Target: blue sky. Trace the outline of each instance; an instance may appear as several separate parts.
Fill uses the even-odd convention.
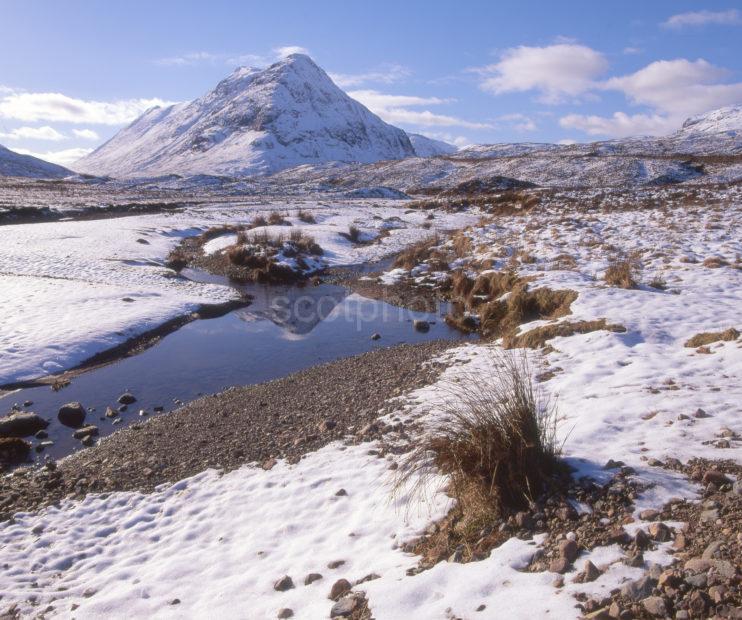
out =
[[[266,65],[292,50],[305,50],[348,92],[386,120],[401,127],[460,144],[523,141],[586,141],[637,134],[665,134],[677,128],[686,116],[742,101],[742,13],[733,2],[643,1],[505,1],[495,2],[377,1],[187,2],[0,0],[0,144],[67,164],[107,139],[150,105],[194,99],[211,88],[237,65]]]

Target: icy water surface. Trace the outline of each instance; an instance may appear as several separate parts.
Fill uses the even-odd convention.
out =
[[[436,339],[461,339],[462,335],[442,321],[448,309],[443,303],[432,313],[413,312],[353,294],[340,286],[270,287],[252,285],[243,289],[254,297],[252,305],[219,318],[198,320],[165,337],[156,345],[140,354],[80,375],[58,393],[45,386],[20,390],[0,399],[0,413],[4,414],[15,403],[34,402],[28,409],[50,420],[47,440],[55,443],[34,455],[38,461],[46,457],[59,458],[83,447],[79,441],[72,438],[73,429],[62,426],[56,418],[59,406],[75,400],[94,410],[88,413],[86,423],[98,425],[101,437],[157,413],[153,409],[162,406],[164,413],[202,395],[218,392],[230,386],[254,384],[281,377],[314,365],[401,343],[413,343]],[[117,398],[125,391],[131,392],[138,400],[115,419],[103,417],[107,406],[118,408]],[[421,319],[430,322],[429,332],[416,331],[412,321]],[[190,272],[191,277],[203,279],[207,276]],[[35,448],[41,442],[32,438]],[[376,333],[382,337],[372,340]]]

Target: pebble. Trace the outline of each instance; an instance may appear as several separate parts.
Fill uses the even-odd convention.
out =
[[[337,601],[343,596],[351,590],[351,586],[350,582],[346,579],[343,578],[336,581],[333,585],[328,596],[329,599]]]
[[[279,591],[286,591],[295,587],[293,581],[290,576],[286,575],[276,581],[273,586],[274,590]]]

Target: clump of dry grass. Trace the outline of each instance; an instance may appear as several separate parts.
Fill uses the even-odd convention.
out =
[[[563,322],[532,329],[522,334],[505,336],[503,340],[503,346],[508,349],[515,348],[536,348],[545,346],[546,342],[552,338],[569,336],[588,333],[600,330],[604,330],[621,333],[626,332],[626,328],[618,324],[610,324],[604,319],[588,321]]]
[[[409,246],[398,255],[394,262],[394,267],[397,268],[411,269],[420,264],[431,256],[431,252],[439,243],[439,239],[437,235],[431,237]]]
[[[472,250],[472,241],[464,232],[460,231],[453,236],[452,241],[454,252],[458,258],[462,258],[468,256]]]
[[[250,223],[250,228],[255,228],[267,226],[268,222],[264,215],[256,215]]]
[[[607,284],[611,286],[629,289],[637,288],[638,284],[637,277],[639,266],[636,261],[626,258],[614,258],[609,264],[604,275],[604,279]]]
[[[353,224],[351,224],[348,229],[348,232],[339,232],[340,235],[353,243],[360,243],[361,237],[361,231],[358,227]]]
[[[658,290],[667,290],[667,283],[665,279],[659,274],[658,274],[649,282],[649,286]]]
[[[703,262],[703,266],[709,268],[718,268],[726,266],[729,264],[727,261],[719,257],[708,257]]]
[[[165,264],[167,267],[176,271],[180,271],[187,266],[189,259],[188,253],[181,247],[177,245],[169,254],[166,260]]]
[[[409,454],[399,474],[399,484],[417,483],[419,489],[424,489],[432,476],[441,473],[448,477],[448,492],[455,498],[464,523],[481,523],[525,507],[540,496],[559,469],[560,446],[557,441],[557,410],[541,393],[534,382],[526,356],[503,353],[491,357],[491,370],[485,374],[480,373],[463,376],[460,381],[449,384],[430,429],[417,443],[417,447]]]
[[[315,239],[310,235],[306,234],[303,230],[297,228],[292,230],[289,236],[289,240],[295,247],[297,252],[300,253],[310,254],[318,256],[323,254],[324,252],[320,245],[316,243]]]
[[[690,348],[695,348],[721,341],[733,341],[740,337],[740,332],[734,328],[730,328],[726,330],[718,332],[705,332],[697,334],[685,342],[684,346]]]
[[[285,215],[276,211],[271,212],[268,218],[268,224],[273,225],[291,226],[291,223],[285,219]]]
[[[312,213],[301,209],[299,209],[296,215],[299,220],[305,223],[310,224],[316,224],[316,219]]]

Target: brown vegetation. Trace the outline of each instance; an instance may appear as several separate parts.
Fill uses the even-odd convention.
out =
[[[609,264],[604,275],[604,279],[607,284],[611,286],[629,289],[638,288],[637,275],[639,268],[637,261],[626,258],[614,258]]]
[[[310,224],[315,224],[316,220],[313,214],[310,212],[299,209],[296,215],[299,220],[305,223]]]
[[[397,256],[393,264],[395,268],[411,269],[429,259],[432,251],[440,242],[438,236],[434,235],[408,247]],[[435,258],[441,258],[439,255]],[[446,262],[446,270],[448,264]],[[439,263],[437,266],[441,266]]]
[[[740,332],[734,328],[730,328],[726,330],[718,332],[706,332],[697,334],[685,342],[684,346],[690,348],[695,348],[721,341],[733,341],[740,337]]]
[[[621,333],[626,331],[625,326],[607,323],[605,319],[589,321],[562,322],[539,327],[529,330],[522,334],[507,335],[503,340],[503,347],[508,348],[536,348],[545,346],[547,340],[558,337],[566,337],[578,334],[583,334],[601,330]]]
[[[448,477],[448,491],[456,500],[457,528],[461,531],[475,531],[503,516],[523,508],[540,495],[560,468],[558,458],[560,451],[556,438],[557,417],[555,408],[543,397],[534,384],[526,356],[503,354],[492,357],[491,381],[482,381],[480,375],[465,376],[459,381],[450,385],[436,412],[440,416],[408,456],[400,471],[399,485],[414,481],[423,488],[430,476],[442,473]]]

